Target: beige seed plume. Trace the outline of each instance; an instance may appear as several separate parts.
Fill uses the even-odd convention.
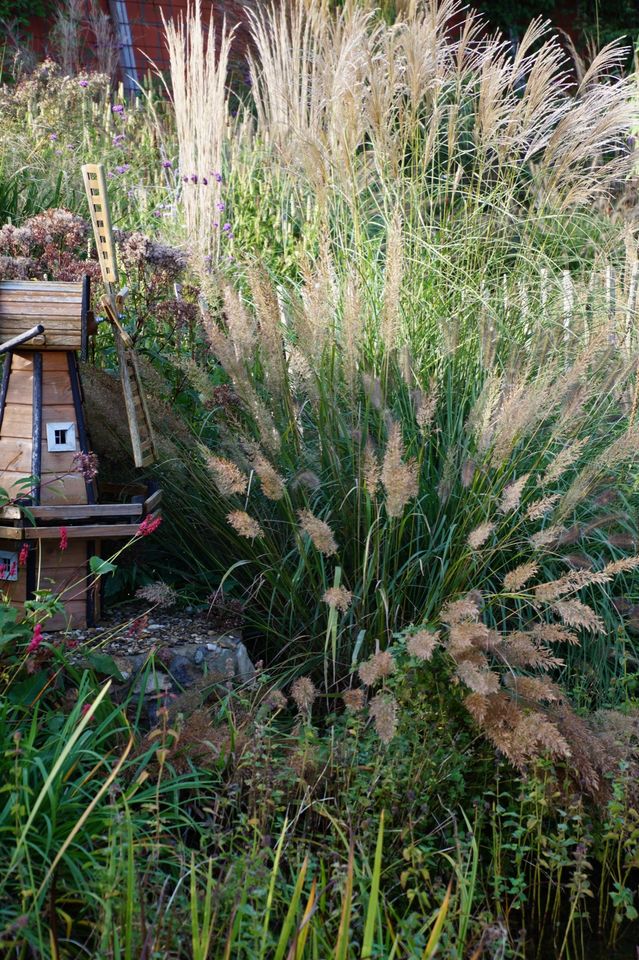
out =
[[[399,423],[393,422],[390,429],[386,450],[382,467],[381,479],[386,495],[386,509],[389,517],[397,517],[401,516],[407,503],[418,495],[419,485],[417,464],[414,459],[404,462],[404,446]]]
[[[487,522],[478,526],[469,534],[467,542],[471,549],[476,550],[480,548],[488,539],[494,530],[495,528],[495,524],[491,522]]]
[[[388,744],[392,740],[396,733],[398,724],[397,719],[397,702],[393,696],[383,693],[378,693],[371,701],[369,705],[369,712],[374,721],[375,729],[380,739],[384,744]]]
[[[528,508],[525,515],[528,520],[533,520],[540,519],[549,513],[560,498],[560,494],[553,494],[546,497],[541,498],[533,502]]]
[[[259,523],[247,513],[240,510],[231,512],[227,516],[227,520],[239,535],[248,539],[254,539],[263,537],[264,533]]]
[[[579,458],[583,449],[590,438],[586,437],[577,440],[567,446],[556,455],[546,471],[541,481],[544,486],[559,479],[567,469],[575,463]]]
[[[518,508],[523,490],[529,477],[529,474],[524,474],[511,484],[504,488],[501,500],[500,508],[503,513],[507,513],[512,512]]]
[[[406,648],[409,655],[423,661],[429,661],[440,642],[440,633],[436,631],[421,630],[409,637],[406,644]]]
[[[507,573],[504,578],[503,583],[504,589],[509,592],[516,592],[523,588],[537,573],[539,568],[537,563],[531,561],[520,565]]]
[[[317,691],[311,679],[307,677],[299,677],[293,683],[291,687],[290,694],[300,712],[305,713],[309,713],[317,697]]]
[[[341,586],[334,586],[326,590],[321,598],[328,606],[341,612],[346,612],[349,608],[351,604],[353,596],[352,592]]]
[[[456,669],[458,676],[467,687],[474,692],[485,695],[495,693],[499,690],[499,678],[497,674],[490,670],[480,667],[469,660],[464,660],[458,664]]]
[[[365,693],[363,689],[358,687],[345,691],[342,695],[342,699],[344,703],[346,710],[351,713],[356,713],[361,711],[365,704]]]
[[[396,666],[393,656],[387,651],[378,651],[366,661],[360,665],[358,672],[362,682],[366,686],[372,686],[380,679],[388,677],[395,671]]]
[[[243,495],[246,492],[248,481],[246,477],[236,464],[224,458],[209,455],[207,458],[207,467],[213,478],[217,488],[222,496],[227,497],[237,494]]]
[[[283,498],[285,491],[284,481],[272,465],[262,454],[258,452],[254,456],[251,462],[253,468],[259,479],[264,494],[269,500],[278,501]]]
[[[605,626],[602,619],[586,604],[576,599],[555,602],[552,608],[561,618],[566,625],[594,633],[605,634]]]
[[[381,468],[374,448],[372,442],[368,439],[364,452],[362,470],[363,477],[366,488],[371,497],[375,497],[379,486],[381,482]]]
[[[334,555],[337,551],[338,547],[333,532],[327,523],[316,517],[309,510],[301,510],[298,515],[299,517],[301,530],[308,535],[314,545],[319,552],[327,556]]]

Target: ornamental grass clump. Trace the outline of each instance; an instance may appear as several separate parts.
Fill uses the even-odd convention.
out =
[[[311,322],[306,291],[275,291],[253,303],[250,283],[240,295],[256,339],[239,360],[226,323],[222,299],[209,294],[205,322],[213,351],[240,402],[213,412],[227,476],[249,477],[248,482],[224,488],[210,476],[210,457],[188,464],[187,500],[198,513],[198,524],[180,544],[182,562],[230,577],[238,597],[246,600],[246,620],[266,638],[270,656],[311,668],[328,657],[338,684],[354,669],[376,705],[370,716],[389,742],[402,708],[394,705],[394,635],[410,628],[406,653],[421,664],[444,658],[471,713],[502,752],[521,767],[539,752],[569,761],[572,746],[555,709],[568,710],[569,690],[586,667],[598,677],[589,706],[608,696],[608,682],[624,642],[611,591],[625,592],[637,566],[636,557],[622,555],[615,536],[634,529],[631,477],[636,427],[631,417],[636,347],[615,347],[593,317],[587,339],[568,343],[552,323],[530,335],[531,350],[523,355],[506,338],[496,339],[493,363],[487,368],[478,340],[426,356],[409,350],[391,351],[379,360],[360,346],[354,368],[344,345],[343,318],[338,311],[321,340],[303,337]],[[268,366],[275,354],[272,321],[264,345],[260,312],[276,304],[281,318],[278,353],[283,367],[276,394]],[[365,344],[376,321],[375,304],[362,301],[357,342]],[[306,357],[310,377],[303,386],[289,374],[295,351]],[[542,335],[551,342],[542,368],[532,360],[535,344]],[[582,762],[583,781],[594,789],[600,774]],[[426,430],[419,418],[424,396],[433,397]]]

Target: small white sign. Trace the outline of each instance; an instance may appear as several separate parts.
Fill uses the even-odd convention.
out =
[[[76,451],[76,432],[75,423],[71,422],[53,422],[46,424],[47,438],[47,447],[49,452],[55,452]]]
[[[17,581],[18,577],[18,553],[13,553],[5,551],[0,551],[0,581]]]

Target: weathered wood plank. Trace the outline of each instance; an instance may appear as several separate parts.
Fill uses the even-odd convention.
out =
[[[63,527],[65,525],[46,527],[35,527],[23,528],[0,525],[0,537],[17,541],[26,540],[40,540],[55,539],[59,541],[62,527],[67,531],[68,540],[80,538],[87,539],[97,538],[110,539],[133,537],[140,527],[138,523],[106,524],[99,524]]]

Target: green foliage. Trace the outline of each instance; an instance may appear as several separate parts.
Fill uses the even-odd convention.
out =
[[[50,0],[0,0],[0,20],[16,21],[19,24],[28,24],[30,17],[43,17],[51,10],[51,4]]]

